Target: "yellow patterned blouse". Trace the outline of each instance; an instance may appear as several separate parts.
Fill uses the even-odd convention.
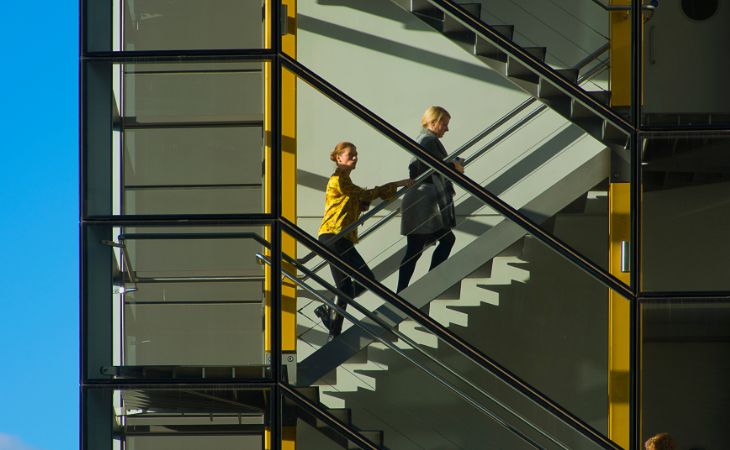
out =
[[[357,220],[361,212],[361,203],[368,203],[377,198],[385,199],[392,198],[395,194],[397,187],[395,183],[390,183],[371,189],[364,189],[353,184],[348,174],[343,172],[338,169],[330,178],[326,187],[325,212],[318,234],[338,233],[347,226]],[[344,236],[354,243],[359,242],[356,228]]]

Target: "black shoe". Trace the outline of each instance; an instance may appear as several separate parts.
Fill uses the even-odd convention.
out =
[[[330,308],[326,305],[321,305],[314,310],[315,315],[320,319],[327,330],[330,330],[332,319],[331,320]]]

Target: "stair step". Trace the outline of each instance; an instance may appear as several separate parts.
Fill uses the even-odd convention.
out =
[[[378,447],[383,447],[383,432],[374,430],[362,430],[358,432],[361,436],[367,439]],[[360,450],[360,447],[352,442],[348,441],[348,450]]]
[[[602,91],[587,91],[588,94],[595,99],[601,103],[608,106],[610,102],[610,92],[601,90]]]
[[[594,118],[598,117],[592,110],[584,105],[579,101],[573,97],[571,104],[571,119],[581,119]]]
[[[414,13],[419,19],[438,31],[441,32],[443,28],[443,15],[440,17],[436,17],[429,13]]]
[[[538,97],[539,88],[539,84],[536,79],[533,81],[532,76],[524,77],[508,76],[511,82],[515,84],[525,91],[533,97]],[[529,77],[531,79],[525,79]],[[533,77],[537,78],[537,76]]]
[[[507,66],[507,76],[521,79],[532,82],[536,84],[539,82],[539,76],[533,72],[522,62],[512,57],[509,56]],[[547,47],[525,47],[524,50],[540,62],[545,62]]]
[[[608,121],[604,121],[604,125],[603,129],[602,140],[607,143],[612,144],[626,148],[629,146],[629,136],[620,129],[615,126]]]
[[[482,4],[480,3],[461,3],[460,6],[464,9],[471,15],[477,18],[481,18],[481,10]]]
[[[603,135],[603,127],[604,119],[594,115],[590,117],[583,117],[573,118],[572,120],[574,123],[593,137],[601,142]]]
[[[306,386],[302,387],[296,387],[297,392],[309,400],[318,404],[320,403],[319,387],[315,386]]]
[[[335,409],[328,409],[328,412],[334,417],[341,422],[349,426],[353,423],[351,422],[352,416],[352,412],[350,408],[337,408]],[[316,428],[327,428],[330,426],[323,421],[317,419]]]
[[[408,10],[420,17],[429,17],[443,21],[444,16],[443,11],[436,7],[426,0],[411,0]]]
[[[564,96],[566,95],[554,85],[544,78],[540,78],[538,92],[540,98],[547,98],[560,96]],[[559,69],[555,71],[567,81],[576,86],[579,74],[578,69]]]
[[[498,59],[507,62],[507,55],[501,50],[485,38],[478,36],[476,42],[475,55],[489,57]],[[514,30],[514,26],[510,25],[497,25],[490,27],[495,31],[507,39],[512,41]]]
[[[452,41],[456,43],[469,52],[474,53],[476,49],[476,34],[472,31],[450,16],[446,16],[443,21],[442,29],[442,33]]]
[[[571,106],[572,102],[571,98],[566,95],[559,96],[555,96],[546,98],[540,98],[541,102],[545,104],[555,111],[559,114],[567,119],[570,119],[571,110],[572,110]]]

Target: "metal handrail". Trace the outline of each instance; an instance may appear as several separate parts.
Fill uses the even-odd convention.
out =
[[[286,55],[281,54],[282,65],[323,94],[353,114],[420,159],[439,173],[513,222],[573,263],[607,287],[617,292],[627,299],[631,299],[635,297],[632,291],[613,275],[607,272],[558,238],[548,233],[530,219],[526,217],[510,205],[440,159],[431,155],[414,141],[399,130],[329,83],[300,63]]]
[[[495,30],[489,25],[469,13],[460,5],[451,0],[426,0],[431,4],[453,18],[474,33],[486,39],[503,51],[515,57],[531,71],[545,79],[561,91],[578,101],[584,106],[604,119],[609,121],[615,126],[628,134],[635,130],[634,126],[627,120],[605,105],[596,100],[586,92],[565,80],[545,63]]]
[[[509,424],[473,398],[414,359],[390,341],[382,337],[363,324],[345,309],[337,305],[334,301],[323,296],[315,289],[311,287],[303,280],[282,268],[282,274],[320,301],[325,304],[384,345],[423,371],[477,409],[536,448],[541,450],[541,447],[520,431]],[[569,450],[564,444],[552,437],[510,408],[468,380],[453,369],[424,350],[414,341],[391,325],[387,323],[376,314],[374,314],[357,302],[350,301],[349,304],[370,319],[406,343],[429,360],[453,375],[486,397],[548,439],[563,449]],[[318,277],[316,281],[328,290],[339,296],[345,294]],[[267,265],[271,266],[271,260],[258,252],[255,256]],[[310,272],[309,277],[317,276]]]
[[[494,132],[538,100],[533,97],[522,103],[480,132],[446,157],[445,161],[450,162],[454,160],[485,137]],[[410,190],[415,188],[435,173],[433,169],[429,169],[415,180],[411,186],[399,190],[392,199],[380,203],[361,216],[354,222],[345,227],[333,237],[334,242],[339,240],[363,223],[394,202]],[[580,70],[611,48],[608,44],[604,44],[576,64],[573,69]],[[387,214],[372,226],[363,232],[358,238],[362,240],[398,214],[400,208],[397,208]],[[544,105],[533,111],[530,115],[514,125],[502,135],[502,140],[520,128],[539,113],[548,108]],[[487,151],[496,145],[499,141],[493,141],[478,151],[464,162],[465,166],[482,156]],[[585,82],[598,72],[601,65],[593,68],[577,80],[578,85]],[[311,260],[315,256],[311,253],[299,260],[305,263]],[[321,269],[326,263],[321,263],[316,266],[315,272]]]
[[[314,250],[336,268],[351,277],[361,285],[403,312],[412,320],[431,332],[458,352],[492,374],[503,382],[552,413],[564,422],[592,441],[607,449],[620,450],[621,447],[609,440],[581,419],[574,415],[488,356],[416,307],[378,282],[361,273],[358,269],[341,259],[340,255],[336,254],[287,219],[282,217],[280,221],[283,231],[291,235],[301,243]]]
[[[278,386],[284,391],[284,395],[287,396],[311,414],[316,416],[333,428],[346,439],[352,441],[362,449],[371,450],[382,450],[360,434],[360,433],[342,423],[328,412],[285,383],[279,383]]]

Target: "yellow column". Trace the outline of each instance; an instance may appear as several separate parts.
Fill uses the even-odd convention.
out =
[[[281,148],[282,172],[281,176],[282,216],[296,224],[297,214],[296,201],[297,197],[296,126],[296,77],[292,74],[283,70],[281,81]],[[281,320],[282,324],[281,347],[282,352],[291,353],[295,358],[296,350],[296,286],[287,279],[281,286]],[[266,212],[270,212],[271,198],[270,188],[273,172],[271,164],[272,149],[271,144],[271,126],[272,112],[270,103],[271,93],[271,64],[266,63],[265,68],[265,113],[264,117],[265,139],[265,187],[264,202],[266,206]],[[282,51],[296,59],[296,0],[282,0],[282,5],[287,6],[287,32],[282,38]],[[265,270],[266,279],[265,286],[266,291],[265,314],[265,351],[271,355],[271,322],[272,314],[271,305],[270,290],[272,275],[268,265]],[[282,426],[282,436],[281,449],[286,450],[296,450],[296,426]],[[271,48],[270,24],[271,10],[271,2],[276,0],[266,0],[264,5],[265,15],[265,47]],[[296,241],[288,235],[282,235],[282,252],[296,259]],[[271,449],[271,434],[267,427],[264,437],[265,449]],[[295,273],[294,269],[290,264],[282,263],[282,269]],[[265,231],[265,238],[270,241],[271,230],[268,226]]]
[[[283,426],[282,429],[282,437],[281,450],[296,450],[296,428],[291,426]],[[271,433],[269,428],[266,428],[264,434],[264,449],[269,450],[272,448],[271,443]]]
[[[609,312],[608,367],[609,371],[608,382],[609,416],[608,437],[624,448],[629,449],[630,431],[629,401],[630,395],[629,371],[630,367],[630,304],[628,300],[609,289]],[[621,271],[621,241],[630,241],[630,183],[611,183],[609,189],[609,272],[626,284],[630,284],[630,274]]]
[[[609,11],[610,19],[609,35],[610,43],[610,75],[611,107],[630,107],[631,89],[631,16],[629,11]],[[613,6],[629,6],[632,0],[612,0],[608,3]]]
[[[281,117],[282,121],[281,151],[282,167],[281,187],[282,201],[282,216],[296,224],[297,177],[296,146],[296,77],[289,72],[283,71],[281,80],[282,86]],[[287,280],[282,283],[282,334],[281,339],[283,352],[296,353],[296,286]],[[272,179],[271,154],[271,124],[270,95],[271,65],[266,63],[265,72],[266,89],[265,102],[265,134],[266,138],[265,149],[265,206],[270,212],[271,196],[269,186]],[[291,57],[296,58],[296,0],[283,0],[282,4],[287,6],[288,33],[282,37],[282,50]],[[271,312],[268,288],[271,275],[267,267],[266,272],[267,287],[265,315],[265,352],[271,352],[270,331]],[[288,255],[296,259],[296,241],[285,234],[282,238],[282,251]],[[267,0],[265,4],[266,27],[265,32],[267,48],[271,46],[269,24],[271,0]],[[284,270],[294,272],[293,267],[283,263]],[[270,231],[267,227],[266,238],[270,239]]]

